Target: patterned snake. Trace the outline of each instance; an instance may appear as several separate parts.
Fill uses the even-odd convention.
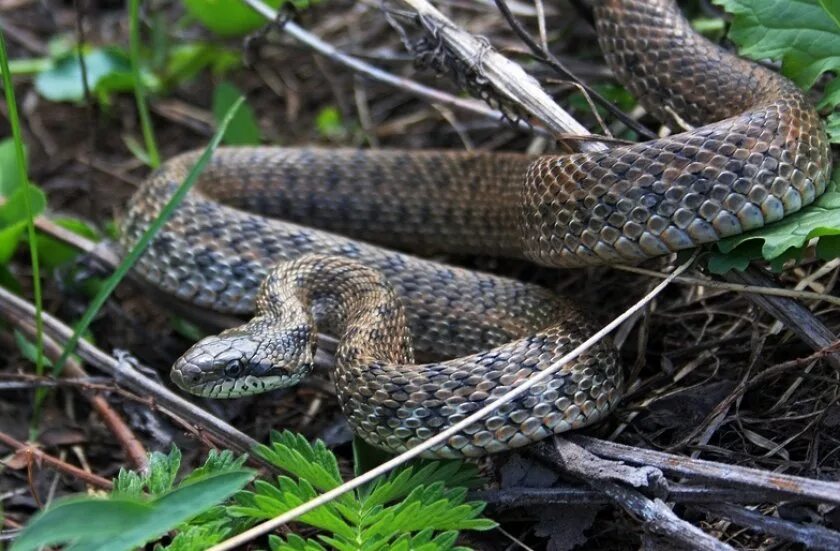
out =
[[[827,139],[817,113],[794,84],[765,68],[732,55],[695,33],[671,0],[594,0],[599,42],[613,71],[651,113],[666,121],[681,120],[698,127],[684,133],[602,152],[540,157],[498,153],[254,148],[218,149],[199,181],[136,265],[141,277],[164,292],[200,307],[236,314],[257,313],[250,322],[199,342],[174,364],[171,377],[183,390],[210,397],[244,396],[294,384],[311,370],[318,331],[341,337],[333,375],[340,404],[354,432],[373,445],[398,453],[445,429],[548,365],[591,334],[585,311],[539,287],[486,274],[454,268],[384,248],[410,248],[415,252],[464,252],[524,258],[546,266],[567,267],[637,261],[711,242],[773,222],[813,201],[825,189],[830,167]],[[550,379],[425,455],[437,457],[476,456],[522,446],[558,432],[587,425],[604,417],[618,402],[623,378],[612,346],[601,343]],[[122,247],[132,247],[198,159],[194,152],[174,158],[151,176],[131,200],[122,223]],[[414,363],[413,349],[433,358],[457,358],[425,364]]]

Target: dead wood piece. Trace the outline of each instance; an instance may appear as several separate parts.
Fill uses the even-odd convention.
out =
[[[535,451],[545,457],[550,457],[555,464],[587,481],[597,480],[619,482],[644,490],[648,494],[658,497],[663,498],[669,494],[668,483],[660,469],[646,466],[632,466],[616,461],[605,460],[594,455],[577,445],[560,437],[555,437],[552,444],[539,444]]]
[[[835,551],[840,548],[840,532],[816,525],[805,525],[779,518],[765,515],[753,510],[729,504],[710,504],[695,508],[727,519],[734,523],[768,535],[775,536],[802,544],[808,549],[816,550]]]
[[[593,488],[603,493],[627,512],[642,523],[645,529],[653,533],[664,536],[686,549],[707,550],[732,550],[732,547],[720,541],[688,522],[678,517],[665,502],[658,498],[650,499],[639,491],[613,481],[628,479],[638,481],[649,476],[650,471],[646,469],[640,477],[629,476],[624,466],[609,462],[602,462],[583,449],[570,442],[555,437],[556,446],[542,445],[538,448],[542,455],[554,461],[568,472],[580,478]]]
[[[480,500],[498,508],[516,508],[553,505],[593,505],[610,503],[611,499],[600,491],[580,486],[562,486],[564,487],[541,488],[518,487],[496,490],[475,491],[470,493],[470,499]],[[667,502],[694,504],[719,503],[736,503],[755,504],[769,502],[778,497],[777,494],[761,491],[675,484],[669,484],[667,497],[663,498]]]
[[[624,445],[581,435],[568,435],[568,439],[596,455],[637,465],[649,465],[668,473],[685,477],[709,481],[723,487],[738,487],[773,492],[779,495],[802,500],[840,504],[840,483],[823,481],[796,476],[764,471],[758,469],[703,460]]]

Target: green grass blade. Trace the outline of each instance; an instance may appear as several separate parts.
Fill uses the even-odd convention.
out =
[[[149,159],[149,163],[152,168],[158,168],[160,164],[160,156],[157,148],[150,116],[145,96],[145,91],[140,68],[140,31],[139,8],[140,0],[130,0],[129,5],[130,36],[129,43],[131,68],[134,84],[134,92],[147,154]]]
[[[37,349],[36,362],[36,373],[42,376],[44,369],[42,301],[40,274],[40,268],[33,213],[31,204],[23,141],[20,123],[8,61],[4,35],[0,30],[0,65],[2,69],[3,84],[8,111],[8,115],[14,140],[17,165],[19,173],[19,180],[24,188],[23,196],[25,208],[27,215],[27,229],[33,277],[33,289],[36,311],[36,345]]]
[[[244,101],[244,97],[240,97],[229,109],[209,144],[183,182],[169,200],[158,216],[150,225],[132,249],[127,254],[111,276],[106,280],[78,323],[72,336],[65,345],[61,355],[54,365],[53,372],[55,376],[59,374],[69,356],[75,349],[81,337],[107,299],[145,250],[150,242],[165,223],[195,183],[197,179],[218,146],[231,120]]]

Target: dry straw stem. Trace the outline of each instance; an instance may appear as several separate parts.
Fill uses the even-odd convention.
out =
[[[693,257],[673,271],[669,278],[663,281],[635,304],[573,350],[550,365],[547,369],[517,385],[511,390],[474,413],[431,438],[367,472],[281,515],[258,525],[211,548],[210,551],[221,551],[233,549],[267,533],[332,500],[367,483],[418,456],[429,449],[445,442],[450,438],[526,392],[532,387],[548,379],[570,362],[592,347],[653,300],[674,278],[687,269],[694,259]]]

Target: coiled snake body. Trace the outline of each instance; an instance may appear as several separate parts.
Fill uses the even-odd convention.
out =
[[[516,154],[259,148],[219,149],[193,190],[136,265],[141,276],[164,291],[199,306],[239,314],[258,312],[248,324],[200,341],[173,366],[172,378],[183,389],[205,396],[241,396],[295,383],[311,369],[317,330],[341,336],[334,375],[340,403],[354,431],[371,444],[399,453],[454,423],[549,364],[591,334],[586,313],[542,288],[490,275],[453,268],[366,243],[428,251],[455,251],[523,257],[547,266],[568,267],[640,260],[707,243],[773,222],[813,201],[825,189],[830,163],[827,140],[817,114],[793,83],[760,66],[733,56],[693,32],[671,0],[595,0],[599,42],[613,71],[652,113],[669,122],[677,115],[694,126],[716,121],[681,134],[603,152],[534,158]],[[602,343],[552,378],[427,454],[440,457],[475,456],[525,445],[551,434],[597,421],[619,401],[622,376],[613,349]],[[122,246],[133,246],[195,162],[196,153],[174,158],[150,178],[131,200],[122,224]],[[415,365],[412,350],[457,359]]]

